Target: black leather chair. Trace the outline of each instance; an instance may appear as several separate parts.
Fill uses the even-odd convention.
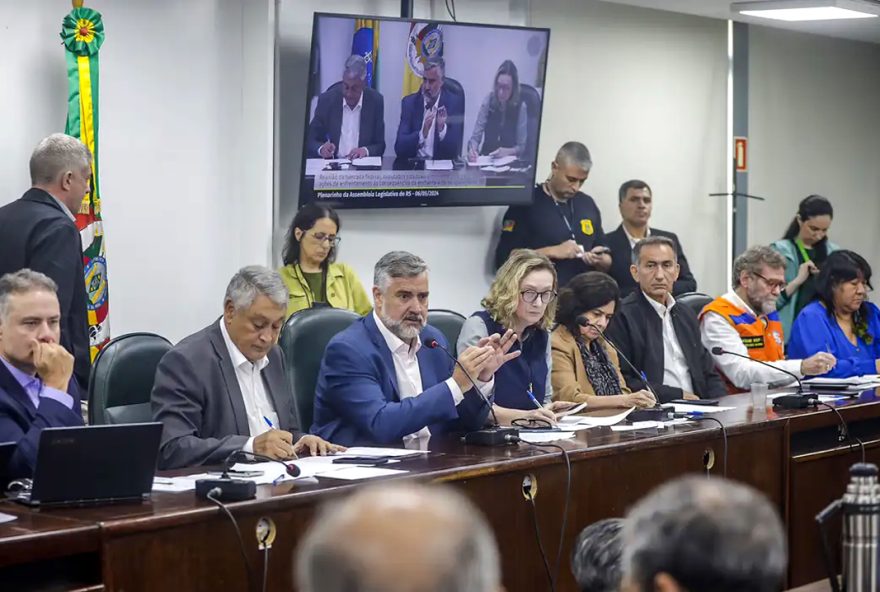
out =
[[[541,106],[541,99],[540,95],[536,89],[529,85],[520,83],[520,92],[521,100],[526,104],[527,120],[527,134],[526,151],[520,158],[525,161],[534,161],[537,155],[538,137],[538,129]]]
[[[287,320],[282,330],[279,341],[285,362],[287,381],[293,393],[301,431],[307,433],[312,424],[316,383],[325,349],[331,338],[360,318],[357,314],[346,309],[330,308],[308,308],[295,313]]]
[[[156,369],[162,356],[173,347],[166,338],[150,333],[131,333],[114,338],[99,352],[91,368],[88,396],[89,404],[89,422],[94,425],[147,422],[152,421],[150,400]]]
[[[429,309],[427,322],[442,332],[448,341],[450,353],[455,354],[457,341],[466,317],[454,311],[443,309]]]
[[[466,96],[460,82],[453,78],[445,77],[443,85],[442,92],[448,92],[456,95],[461,99],[462,107],[462,114],[461,118],[463,124],[464,113],[466,113]],[[463,133],[456,149],[456,154],[461,156],[463,148],[464,135]]]
[[[695,292],[688,292],[675,297],[676,302],[687,306],[693,310],[698,316],[703,308],[715,299],[703,293]]]

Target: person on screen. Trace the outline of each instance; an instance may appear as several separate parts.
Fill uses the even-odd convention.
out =
[[[335,262],[340,239],[339,233],[341,226],[338,214],[328,206],[312,202],[302,207],[295,216],[289,229],[287,242],[283,254],[284,265],[279,272],[289,291],[287,316],[304,309],[320,306],[347,309],[364,316],[372,309],[372,305],[361,283],[353,269],[346,264]]]
[[[521,99],[517,68],[511,60],[505,60],[497,70],[492,91],[485,98],[478,113],[473,133],[468,143],[468,159],[475,162],[480,154],[497,158],[512,156],[518,157],[525,152],[527,137],[527,107]]]
[[[633,261],[632,252],[638,241],[651,236],[665,236],[674,242],[680,272],[672,287],[672,295],[677,296],[682,293],[697,291],[697,285],[678,238],[674,233],[647,226],[652,213],[653,191],[646,182],[634,179],[623,183],[619,189],[619,206],[622,222],[618,228],[606,234],[606,244],[611,250],[612,264],[609,273],[618,283],[623,298],[638,290],[638,285],[630,270]]]
[[[395,144],[395,152],[398,158],[414,158],[430,160],[450,160],[460,156],[463,141],[464,97],[457,93],[445,88],[445,62],[442,57],[433,56],[424,61],[423,80],[419,91],[403,98],[401,104],[401,117]]]
[[[816,281],[817,299],[803,308],[794,323],[788,352],[793,356],[804,357],[820,352],[827,352],[837,357],[837,364],[825,375],[829,377],[847,377],[880,373],[880,309],[874,304],[867,301],[867,294],[871,289],[871,268],[865,259],[853,251],[839,250],[827,256]]]
[[[307,147],[308,158],[344,158],[353,159],[371,156],[383,156],[385,149],[384,98],[379,92],[364,85],[368,69],[362,55],[352,55],[346,60],[341,82],[333,85],[325,92],[319,96],[314,116],[309,125]]]
[[[785,359],[783,330],[776,309],[776,302],[781,291],[785,289],[784,273],[785,261],[779,253],[767,246],[752,246],[735,259],[733,269],[733,290],[719,297],[704,307],[699,316],[701,325],[701,337],[704,347],[711,352],[716,347],[739,355],[722,354],[714,355],[716,367],[727,382],[729,392],[749,391],[752,384],[759,383],[781,386],[794,381],[783,370],[799,376],[824,374],[833,368],[836,362],[835,356],[823,350],[804,359]],[[742,357],[757,359],[781,370],[775,369]]]
[[[804,308],[816,298],[816,277],[825,258],[840,247],[828,239],[828,234],[833,218],[833,208],[829,200],[819,195],[810,195],[800,202],[797,213],[785,233],[783,238],[772,243],[771,247],[776,250],[784,257],[786,262],[785,275],[786,286],[777,300],[777,308],[786,338],[790,339],[793,322]]]
[[[44,274],[26,268],[0,277],[0,442],[16,442],[17,446],[6,468],[0,466],[0,473],[10,478],[29,477],[34,470],[40,434],[43,428],[81,426],[83,421],[80,409],[80,391],[74,375],[74,357],[59,344],[62,316],[57,293],[57,284]]]
[[[556,424],[556,413],[574,405],[569,402],[553,402],[550,375],[551,361],[550,332],[555,314],[556,282],[555,268],[548,258],[532,250],[516,250],[498,272],[488,294],[482,303],[484,309],[475,313],[463,324],[458,340],[458,350],[462,351],[494,333],[503,334],[510,328],[518,337],[510,351],[521,351],[520,356],[506,364],[496,372],[493,390],[495,415],[502,424],[509,425],[515,420],[542,420],[550,424]]]
[[[586,272],[575,277],[560,293],[556,320],[557,324],[551,335],[552,359],[551,379],[554,400],[584,402],[592,409],[615,407],[653,407],[656,402],[652,393],[646,390],[631,392],[622,376],[617,354],[604,338],[602,334],[619,305],[619,289],[611,277],[601,272]],[[579,323],[587,320],[586,327]]]
[[[486,423],[489,407],[475,388],[480,388],[484,396],[490,392],[496,371],[520,352],[509,352],[516,338],[510,330],[502,336],[495,334],[460,352],[456,365],[442,332],[426,323],[428,307],[428,267],[421,258],[405,251],[391,251],[378,260],[374,272],[374,311],[334,336],[325,349],[316,386],[312,432],[332,441],[347,445],[397,444],[444,433],[478,430]]]
[[[589,150],[580,142],[568,142],[559,149],[551,166],[551,173],[547,181],[535,187],[533,204],[525,206],[511,206],[504,215],[500,239],[495,254],[495,267],[499,269],[514,249],[523,248],[533,249],[553,260],[557,270],[558,286],[563,287],[577,274],[592,270],[607,271],[611,266],[612,260],[605,242],[601,214],[593,198],[579,191],[591,171],[592,162]]]

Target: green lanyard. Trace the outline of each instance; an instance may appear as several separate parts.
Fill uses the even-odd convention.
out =
[[[811,259],[808,254],[806,250],[805,245],[799,237],[794,241],[805,263],[811,261]]]

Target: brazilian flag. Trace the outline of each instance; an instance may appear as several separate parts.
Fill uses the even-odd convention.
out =
[[[378,65],[379,43],[379,21],[374,19],[356,19],[351,51],[352,55],[359,55],[365,58],[367,67],[366,86],[376,88],[378,84]]]

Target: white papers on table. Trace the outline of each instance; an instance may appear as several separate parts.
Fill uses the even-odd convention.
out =
[[[585,403],[581,403],[566,410],[556,413],[557,419],[563,417],[576,414],[583,410],[588,405]]]
[[[538,432],[531,432],[527,430],[521,430],[518,437],[523,441],[534,444],[552,442],[557,440],[568,439],[574,437],[575,433],[574,431],[560,431]]]
[[[315,158],[310,158],[306,160],[306,170],[305,175],[309,176],[313,176],[324,169],[329,163],[350,164],[351,160],[344,158],[331,159]],[[379,165],[381,165],[381,158],[375,157],[380,159]]]
[[[665,422],[657,421],[649,421],[635,422],[631,424],[627,424],[611,426],[612,431],[631,431],[647,429],[664,429],[671,426],[687,423],[689,420],[685,418],[681,418]]]
[[[379,156],[369,156],[367,157],[352,159],[351,164],[356,167],[382,167],[382,158]]]
[[[509,156],[494,158],[488,155],[481,155],[474,161],[468,160],[467,162],[468,166],[488,167],[492,166],[499,167],[510,164],[518,159],[514,156]]]
[[[13,515],[4,513],[0,513],[0,524],[12,521],[16,519],[17,517]]]
[[[350,480],[358,480],[398,475],[408,473],[404,470],[401,470],[347,465],[340,465],[346,468],[334,472],[325,476],[335,479]]]
[[[198,479],[217,478],[217,475],[210,475],[206,473],[199,474],[189,475],[178,477],[162,478],[164,477],[154,477],[152,491],[161,492],[178,492],[195,490],[195,481]]]
[[[614,425],[624,420],[636,407],[633,407],[615,415],[601,417],[591,416],[568,416],[560,419],[559,425],[565,429],[571,430],[584,429],[591,427],[608,426]]]
[[[362,447],[350,447],[345,452],[337,454],[336,456],[351,456],[374,457],[405,457],[418,456],[423,454],[427,454],[431,451],[425,450],[421,450],[401,448]]]
[[[425,170],[453,170],[453,165],[452,160],[425,160]]]
[[[733,406],[713,406],[703,405],[681,404],[676,403],[672,404],[664,405],[665,408],[671,405],[676,413],[699,413],[706,414],[727,411],[735,409]]]
[[[880,376],[876,375],[865,375],[845,378],[838,378],[816,377],[803,380],[803,383],[821,390],[821,388],[839,390],[866,390],[880,385]]]
[[[483,167],[479,170],[486,172],[506,172],[510,170],[510,166],[486,166],[488,167]]]
[[[844,395],[817,395],[810,393],[808,393],[804,396],[808,396],[812,398],[817,398],[821,402],[825,403],[840,400],[848,397]],[[768,401],[771,401],[776,398],[782,396],[788,396],[798,394],[795,392],[784,392],[780,393],[769,394],[767,397]]]

